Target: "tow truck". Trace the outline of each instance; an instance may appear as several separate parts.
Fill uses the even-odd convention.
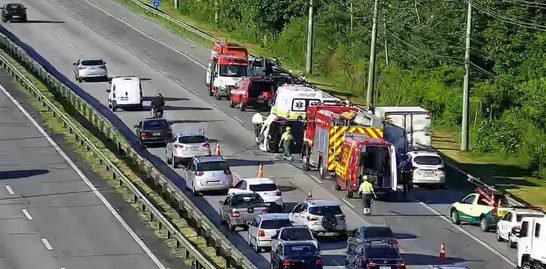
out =
[[[487,232],[494,228],[499,220],[503,218],[508,211],[515,207],[510,205],[507,197],[505,193],[491,186],[486,184],[478,179],[470,176],[467,180],[477,186],[475,192],[468,195],[461,200],[452,204],[450,211],[451,220],[454,224],[458,225],[464,222],[476,225],[479,225],[482,231]]]

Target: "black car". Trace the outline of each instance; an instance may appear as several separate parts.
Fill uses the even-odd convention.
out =
[[[401,256],[400,256],[398,248],[394,247],[389,244],[382,241],[368,241],[368,242],[360,244],[354,248],[355,249],[347,254],[345,263],[347,268],[366,268],[389,269],[405,269],[406,267],[405,263]]]
[[[3,6],[2,7],[2,12],[1,14],[3,23],[4,22],[17,20],[19,21],[26,22],[27,18],[26,7],[21,4],[14,3],[10,3]]]
[[[323,269],[323,261],[319,251],[312,242],[304,242],[292,241],[290,242],[286,242],[280,243],[274,252],[271,252],[271,268],[274,269],[295,268],[318,269]]]
[[[172,130],[169,122],[162,118],[149,118],[142,121],[137,125],[133,126],[136,128],[136,133],[138,137],[138,141],[140,145],[155,144],[166,144],[172,137]]]
[[[347,252],[351,252],[355,247],[362,243],[369,241],[375,241],[380,240],[391,245],[392,246],[397,248],[399,245],[398,241],[394,237],[394,235],[390,227],[386,226],[363,226],[353,231],[351,235],[347,240]]]

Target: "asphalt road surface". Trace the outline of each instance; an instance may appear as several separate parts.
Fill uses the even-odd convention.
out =
[[[82,172],[56,147],[12,101],[4,92],[0,90],[0,216],[0,268],[42,268],[47,269],[70,268],[106,268],[135,269],[164,268],[155,257],[115,210],[97,190]]]
[[[204,88],[205,67],[211,51],[183,39],[110,0],[57,0],[29,1],[21,1],[28,6],[29,23],[9,23],[3,25],[36,50],[63,74],[72,80],[74,76],[72,64],[79,58],[92,57],[102,57],[107,63],[110,75],[135,75],[152,79],[144,82],[144,95],[151,98],[159,91],[167,98],[166,118],[174,122],[173,130],[198,130],[202,125],[210,139],[220,143],[223,155],[230,163],[234,172],[241,177],[256,176],[259,163],[265,163],[265,175],[274,179],[282,188],[286,209],[307,197],[307,192],[312,191],[313,199],[326,199],[339,200],[347,217],[349,229],[364,225],[387,223],[394,231],[400,241],[403,257],[410,266],[420,268],[439,264],[438,257],[440,243],[445,243],[447,251],[447,264],[467,265],[472,268],[514,268],[515,251],[509,249],[506,244],[497,243],[492,233],[484,234],[476,227],[467,226],[455,227],[444,218],[451,203],[463,197],[469,189],[459,189],[464,178],[456,170],[448,169],[448,189],[438,191],[416,190],[413,197],[395,202],[375,202],[373,210],[374,216],[363,218],[360,199],[345,199],[343,193],[335,191],[331,180],[320,181],[316,172],[304,173],[298,160],[292,164],[277,161],[275,155],[261,152],[255,147],[250,118],[254,111],[241,112],[230,108],[226,101],[218,101],[208,96]],[[175,182],[227,236],[230,240],[260,268],[268,267],[269,254],[256,254],[246,244],[246,232],[232,233],[220,224],[218,201],[222,200],[224,196],[208,195],[193,197],[185,188],[185,182]],[[321,245],[326,267],[343,266],[345,242],[338,240],[325,240]],[[82,88],[105,105],[107,104],[107,82],[79,84]],[[149,115],[149,111],[117,111],[117,115],[130,127]],[[164,159],[164,148],[151,148],[151,152]]]

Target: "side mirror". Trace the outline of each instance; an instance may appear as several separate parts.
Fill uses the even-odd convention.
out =
[[[73,66],[77,66],[77,63],[73,63]]]
[[[219,204],[223,205],[224,201],[219,201]]]
[[[107,93],[111,92],[111,89],[107,89],[106,92],[109,92]]]
[[[140,126],[138,125],[134,125],[134,128],[140,128]]]
[[[523,236],[522,235],[519,229],[518,231],[516,228],[517,227],[513,227],[511,231],[511,233],[515,236],[519,238]]]
[[[248,226],[252,226],[252,221],[246,221],[246,225]]]

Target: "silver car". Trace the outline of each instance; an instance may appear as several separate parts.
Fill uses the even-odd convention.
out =
[[[284,213],[271,213],[269,214],[263,214],[256,217],[251,221],[247,222],[248,228],[248,233],[247,240],[250,246],[253,247],[256,252],[261,252],[262,249],[266,248],[271,247],[271,241],[273,236],[276,235],[280,228],[287,227],[292,227],[292,224],[288,218],[288,214]]]
[[[102,59],[88,59],[86,60],[78,60],[77,62],[73,63],[74,67],[74,71],[75,79],[79,82],[86,81],[92,79],[99,79],[107,82],[108,78],[106,64]]]
[[[165,157],[168,164],[172,164],[174,168],[178,168],[180,163],[186,163],[194,157],[199,156],[206,156],[211,155],[211,150],[210,145],[207,139],[203,134],[196,132],[178,132],[172,135],[171,141],[167,143],[165,153]]]
[[[183,167],[182,175],[186,181],[186,187],[191,190],[194,195],[198,195],[200,192],[207,191],[223,191],[226,195],[233,182],[231,171],[226,161],[220,156],[200,156],[192,159],[192,160],[187,167]]]
[[[262,198],[257,193],[245,193],[243,194],[233,194],[228,196],[224,201],[220,201],[221,204],[220,213],[223,222],[227,223],[231,231],[235,231],[236,227],[245,227],[249,221],[259,215],[267,213],[267,208]]]

